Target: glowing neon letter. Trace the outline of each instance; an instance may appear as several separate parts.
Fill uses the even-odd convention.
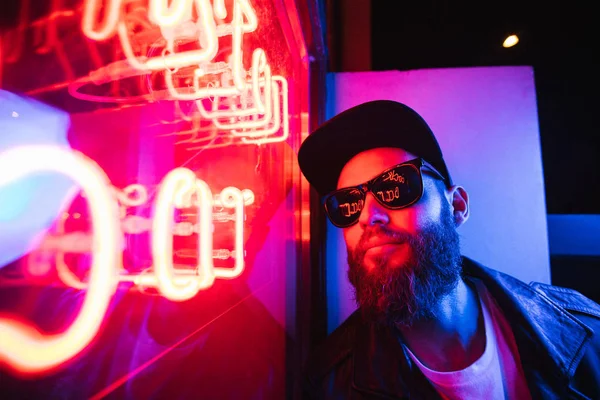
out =
[[[103,5],[99,4],[102,0],[87,0],[84,5],[82,24],[83,33],[90,38],[97,41],[101,41],[107,39],[115,32],[122,7],[122,0],[108,0],[108,4],[104,5],[104,20],[100,29],[98,29],[94,26],[100,13],[99,12]]]
[[[167,174],[163,181],[155,203],[155,212],[151,245],[154,262],[154,271],[156,276],[158,288],[165,297],[171,300],[180,301],[189,299],[196,295],[199,290],[209,287],[213,284],[215,278],[213,269],[212,250],[212,194],[206,183],[197,179],[191,170],[184,168],[176,168]],[[173,266],[173,212],[175,207],[182,208],[192,204],[191,198],[194,193],[198,199],[199,230],[199,241],[198,245],[199,257],[199,263],[195,276],[186,276],[186,280],[175,279],[176,272]]]
[[[239,276],[242,272],[244,268],[244,248],[243,250],[244,240],[243,230],[244,222],[244,197],[242,191],[234,187],[229,187],[224,189],[223,189],[220,195],[220,200],[225,208],[235,208],[235,252],[234,250],[235,265],[233,269],[225,268],[214,268],[214,272],[215,276],[225,278],[233,278]]]

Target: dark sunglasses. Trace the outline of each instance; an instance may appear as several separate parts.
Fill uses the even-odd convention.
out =
[[[325,196],[323,200],[326,212],[332,223],[337,227],[344,228],[354,225],[358,221],[365,202],[367,193],[371,192],[376,200],[383,206],[389,209],[396,210],[407,207],[417,202],[423,196],[423,189],[422,168],[427,168],[436,178],[444,180],[443,176],[432,166],[421,158],[417,158],[395,166],[383,172],[374,178],[363,184],[356,186],[339,189]]]

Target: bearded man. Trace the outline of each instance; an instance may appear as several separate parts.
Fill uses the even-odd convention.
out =
[[[391,101],[372,101],[345,111],[324,124],[309,136],[301,146],[298,157],[303,174],[322,196],[326,213],[332,224],[343,230],[348,252],[348,277],[354,288],[358,309],[315,350],[307,365],[304,393],[306,399],[475,399],[600,398],[600,306],[575,291],[538,283],[528,285],[515,278],[483,266],[461,255],[457,228],[469,219],[469,198],[465,189],[453,183],[437,140],[426,122],[411,107]]]

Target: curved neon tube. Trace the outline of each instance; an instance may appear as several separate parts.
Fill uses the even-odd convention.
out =
[[[245,263],[244,262],[244,230],[244,206],[245,200],[242,191],[234,187],[228,187],[223,189],[219,197],[222,204],[225,208],[235,208],[235,246],[234,255],[235,261],[234,268],[214,268],[214,276],[221,278],[234,278],[240,275],[243,271]]]
[[[263,133],[266,135],[259,138],[249,137],[242,137],[242,142],[247,144],[251,143],[259,145],[284,141],[289,137],[289,115],[288,106],[289,102],[288,95],[288,89],[287,80],[282,77],[273,77],[273,82],[280,82],[282,98],[281,103],[281,108],[283,112],[283,116],[281,120],[283,127],[283,131],[281,136],[270,136],[273,132],[269,131]],[[279,120],[278,116],[279,110],[279,103],[275,108],[277,116],[276,119]],[[274,95],[274,98],[279,96]]]
[[[209,0],[196,0],[196,6],[199,19],[197,23],[199,31],[203,33],[203,40],[201,45],[206,47],[200,50],[190,51],[149,58],[138,58],[134,53],[128,34],[127,27],[123,21],[118,23],[117,30],[123,51],[128,61],[134,68],[144,71],[153,71],[179,68],[198,64],[209,61],[217,54],[218,48],[218,37],[216,31],[216,25],[213,16]],[[154,5],[160,9],[152,11],[160,27],[169,28],[171,22],[170,15],[158,14],[159,10],[166,11],[161,7]],[[173,48],[172,38],[167,44],[167,48]],[[186,1],[178,0],[177,5],[182,4]],[[187,16],[183,14],[186,18],[191,19],[191,15]],[[174,13],[179,12],[177,7]]]
[[[98,30],[94,26],[98,18],[99,14],[98,12],[101,7],[102,0],[87,0],[84,5],[82,24],[82,30],[85,35],[90,38],[97,41],[102,41],[107,39],[114,34],[119,18],[123,0],[108,0],[107,3],[103,24]]]
[[[149,19],[157,25],[164,27],[174,26],[182,22],[187,18],[191,18],[192,12],[192,6],[193,0],[171,0],[169,5],[169,0],[150,0],[148,14]]]
[[[205,182],[196,179],[195,175],[191,170],[184,168],[177,168],[168,173],[161,183],[161,188],[156,199],[151,244],[154,263],[154,270],[160,292],[167,298],[174,301],[181,301],[189,299],[196,295],[199,290],[212,286],[215,278],[213,270],[212,249],[212,194]],[[191,196],[194,191],[198,198],[199,232],[199,241],[198,245],[199,257],[199,263],[195,276],[191,276],[182,283],[182,279],[174,280],[175,272],[173,262],[173,238],[172,229],[174,208],[191,207]]]
[[[98,165],[86,157],[69,149],[41,145],[16,147],[0,154],[0,170],[5,171],[0,177],[0,186],[4,186],[29,174],[44,171],[55,171],[66,175],[79,184],[87,195],[94,228],[91,272],[89,286],[80,311],[71,325],[62,333],[51,335],[41,334],[34,325],[22,322],[10,317],[0,317],[0,361],[23,373],[34,373],[44,371],[59,365],[75,356],[87,346],[97,333],[117,284],[115,265],[119,265],[117,258],[120,241],[117,206],[107,188],[109,184],[108,178]]]

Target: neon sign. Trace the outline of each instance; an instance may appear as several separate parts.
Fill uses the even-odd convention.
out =
[[[40,171],[53,171],[61,173],[73,179],[87,193],[92,220],[96,232],[92,246],[93,261],[90,270],[90,282],[80,311],[73,322],[63,333],[52,335],[43,335],[33,326],[10,317],[0,317],[0,359],[19,371],[32,373],[46,370],[56,366],[75,356],[92,340],[99,328],[111,298],[116,289],[115,269],[119,247],[118,232],[118,222],[116,205],[106,188],[109,182],[107,176],[96,164],[69,150],[48,146],[22,146],[0,153],[0,169],[7,172],[0,175],[0,186],[4,186],[25,176]]]
[[[214,196],[206,183],[196,177],[190,169],[178,168],[172,171],[163,179],[154,206],[154,218],[152,222],[152,240],[153,272],[136,275],[123,274],[120,254],[122,235],[119,219],[119,207],[108,177],[98,165],[83,155],[66,148],[46,145],[34,145],[17,147],[0,153],[0,170],[8,172],[0,175],[0,188],[28,175],[42,171],[52,171],[64,174],[80,185],[89,205],[94,234],[91,240],[92,265],[83,304],[73,323],[61,334],[43,335],[32,325],[8,316],[0,316],[0,361],[23,373],[41,372],[59,365],[73,357],[83,350],[96,334],[119,281],[128,281],[147,286],[154,286],[167,298],[176,301],[186,300],[196,295],[199,291],[210,287],[217,278],[230,279],[239,276],[244,268],[243,229],[245,203],[253,201],[253,195],[233,187],[225,188],[218,196]],[[194,271],[177,270],[173,264],[173,213],[175,209],[196,207],[199,218],[198,263]],[[215,205],[235,210],[235,249],[230,253],[236,260],[233,268],[215,268],[213,261],[212,225],[213,219],[212,210]],[[136,204],[145,198],[142,187],[136,186],[123,192],[130,203]],[[140,196],[134,199],[130,196],[134,191]]]
[[[163,99],[195,102],[198,115],[202,118],[211,121],[221,134],[242,143],[260,144],[284,141],[289,137],[288,92],[287,80],[283,76],[273,75],[264,50],[258,47],[252,51],[251,65],[247,70],[243,64],[243,36],[256,31],[258,24],[257,15],[249,0],[233,0],[228,4],[221,0],[181,0],[150,0],[134,8],[126,8],[123,0],[85,0],[82,21],[82,32],[89,38],[96,41],[104,41],[116,35],[126,60],[120,60],[91,72],[87,77],[78,79],[70,85],[69,90],[72,95],[81,99],[96,101],[111,101],[111,98],[103,98],[82,93],[78,89],[89,83],[100,84],[113,80],[159,72],[163,74],[166,90],[154,91],[150,100]],[[223,61],[215,61],[220,51],[219,39],[229,37],[231,52]],[[162,38],[149,43],[147,38],[158,36]],[[203,101],[209,99],[212,105],[208,108]]]
[[[232,269],[218,268],[214,269],[216,277],[229,278],[238,277],[243,269],[243,220],[245,215],[244,208],[253,204],[255,200],[254,193],[248,189],[238,190],[237,188],[229,187],[214,195],[210,206],[222,210],[212,211],[211,228],[213,222],[234,222],[235,239],[234,244],[234,250],[224,249],[212,249],[212,258],[221,260],[234,259],[236,267]],[[57,251],[53,258],[56,266],[58,277],[64,284],[77,289],[87,289],[87,284],[83,282],[72,272],[65,260],[65,253],[84,253],[91,252],[92,235],[84,232],[65,232],[65,223],[70,214],[66,213],[56,222],[56,234],[45,236],[38,249],[44,254],[52,250]],[[127,215],[127,208],[143,205],[148,201],[148,189],[141,184],[132,184],[121,190],[112,187],[112,193],[118,199],[121,233],[126,234],[139,234],[147,232],[154,232],[154,220],[136,215]],[[138,286],[160,288],[154,273],[131,274],[124,268],[120,268],[118,282],[131,282]],[[171,223],[171,236],[189,236],[196,234],[203,236],[208,236],[202,222],[194,224],[188,221]],[[28,268],[33,271],[46,270],[50,269],[48,257],[35,257],[30,260]],[[202,207],[195,196],[185,204],[176,206],[176,208]],[[184,274],[189,273],[182,269],[175,269],[176,274]],[[76,219],[80,218],[80,213],[71,214]],[[197,253],[196,249],[188,257],[194,257]],[[167,189],[163,186],[159,193],[163,193]],[[234,214],[226,211],[233,208]],[[181,249],[176,255],[182,256]],[[239,192],[241,199],[237,198]],[[236,271],[240,273],[223,271]]]

